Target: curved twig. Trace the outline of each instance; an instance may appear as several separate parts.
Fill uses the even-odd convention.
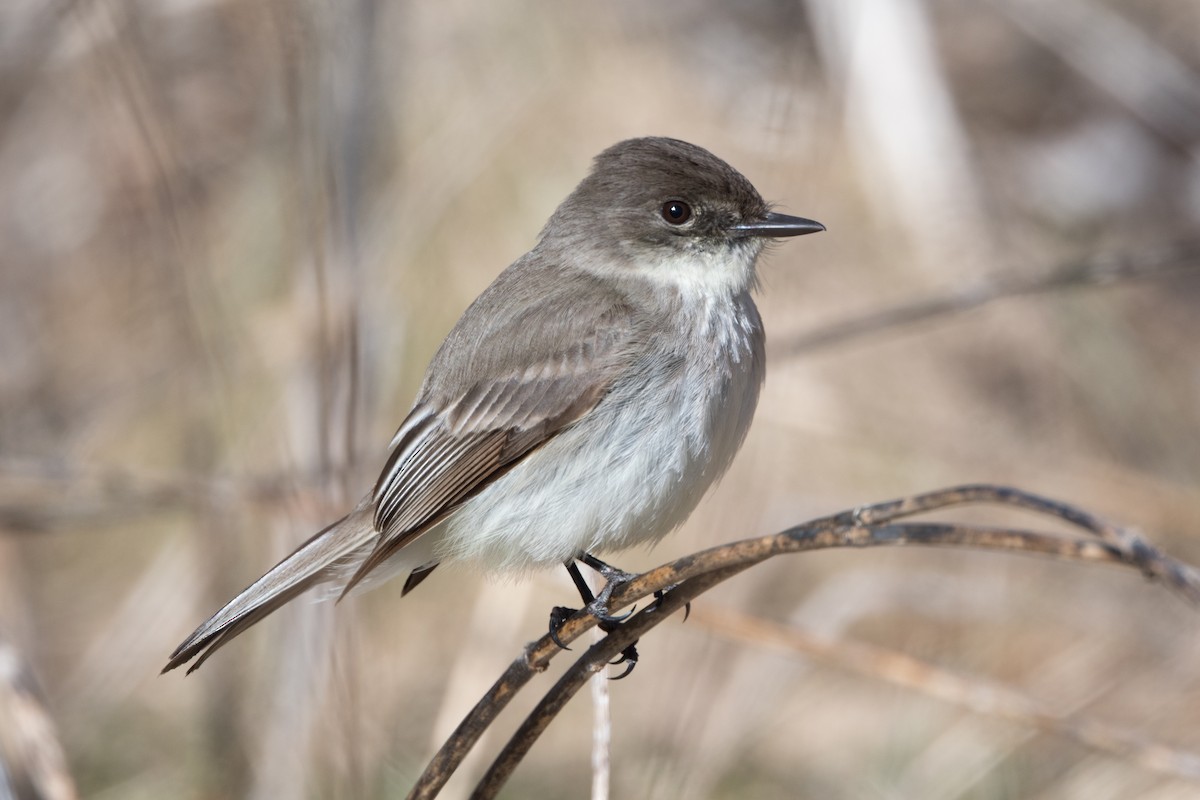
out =
[[[705,590],[774,555],[829,548],[911,544],[964,547],[1046,555],[1059,558],[1131,566],[1200,604],[1200,572],[1164,554],[1136,534],[1072,506],[1015,489],[989,485],[966,485],[853,509],[787,529],[775,535],[743,540],[691,554],[640,575],[614,590],[610,607],[614,610],[674,585],[661,602],[636,614],[583,654],[531,713],[499,755],[475,791],[476,798],[492,797],[546,726],[580,686],[625,647]],[[482,733],[520,688],[545,667],[560,649],[546,636],[529,645],[476,705],[427,766],[409,798],[434,798]],[[1097,538],[1081,539],[1027,531],[936,523],[896,523],[901,518],[968,503],[988,503],[1021,508],[1062,519]],[[589,614],[579,612],[558,630],[559,639],[568,644],[597,623]]]

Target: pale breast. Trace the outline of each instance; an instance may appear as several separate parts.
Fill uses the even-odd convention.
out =
[[[519,570],[566,561],[582,552],[613,550],[659,539],[683,522],[707,490],[727,469],[749,428],[763,377],[764,358],[761,320],[747,292],[731,299],[709,300],[675,312],[679,326],[649,342],[642,355],[591,413],[552,439],[458,510],[435,535],[439,554],[446,560],[468,560],[488,569]]]

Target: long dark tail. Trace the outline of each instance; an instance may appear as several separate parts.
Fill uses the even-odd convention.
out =
[[[238,595],[199,627],[176,648],[162,672],[170,671],[197,658],[188,670],[189,674],[198,668],[220,647],[295,597],[320,583],[338,576],[338,569],[359,550],[369,553],[377,537],[370,510],[362,506],[315,535]]]

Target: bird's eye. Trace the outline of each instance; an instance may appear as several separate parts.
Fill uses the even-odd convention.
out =
[[[661,210],[661,214],[664,220],[670,224],[675,225],[681,225],[688,221],[692,215],[692,209],[688,204],[677,200],[665,202]]]

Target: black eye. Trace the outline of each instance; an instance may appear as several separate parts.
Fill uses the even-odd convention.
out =
[[[675,200],[666,202],[661,209],[661,214],[664,220],[673,225],[680,225],[689,220],[692,214],[692,210],[690,206],[684,202]]]

